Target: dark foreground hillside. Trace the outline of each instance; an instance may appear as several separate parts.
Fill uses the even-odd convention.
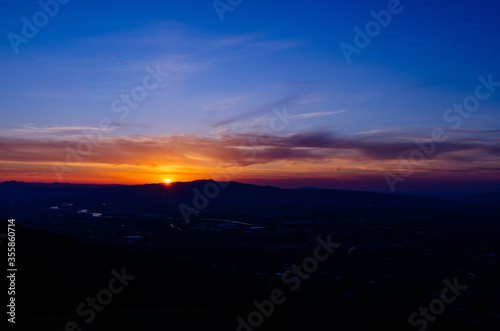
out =
[[[191,203],[192,189],[207,184],[203,182],[184,187],[141,186],[137,187],[49,187],[42,195],[43,187],[9,183],[9,190],[0,188],[0,219],[15,218],[18,273],[16,282],[17,322],[15,326],[2,324],[8,330],[72,330],[72,321],[83,330],[237,330],[242,320],[248,323],[256,307],[272,297],[273,291],[279,290],[287,300],[276,305],[258,326],[241,326],[238,330],[419,330],[425,319],[422,314],[413,319],[415,325],[410,325],[408,318],[422,307],[430,312],[427,330],[498,330],[500,326],[500,289],[498,285],[500,244],[499,210],[493,199],[434,200],[402,195],[394,197],[365,192],[308,190],[281,190],[232,183],[188,224],[180,217],[176,203]],[[117,276],[113,271],[132,279],[87,323],[89,305],[84,306],[85,314],[77,314],[77,307],[110,287],[110,280]],[[315,251],[321,242],[329,239],[337,245],[323,262],[316,259],[328,252],[325,248]],[[442,296],[447,283],[459,283],[456,296],[450,290]],[[294,266],[300,266],[307,277],[301,279]],[[7,225],[3,221],[0,225],[3,232]]]

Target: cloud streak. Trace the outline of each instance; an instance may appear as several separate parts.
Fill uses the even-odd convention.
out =
[[[130,165],[156,167],[164,165],[215,166],[222,166],[238,164],[245,166],[271,164],[279,162],[304,163],[311,162],[327,166],[334,162],[348,163],[354,168],[364,167],[373,172],[380,171],[382,166],[391,167],[396,165],[398,155],[406,155],[418,147],[414,141],[379,141],[358,136],[340,136],[330,132],[305,132],[276,137],[264,144],[257,133],[241,134],[224,134],[207,136],[189,135],[171,135],[155,137],[138,137],[124,138],[106,137],[94,146],[91,154],[83,157],[82,164]],[[443,142],[436,146],[436,150],[428,160],[429,166],[444,165],[451,170],[475,167],[479,169],[483,167],[500,172],[497,165],[500,161],[500,146],[488,142],[461,140]],[[60,140],[8,137],[0,141],[0,162],[50,163],[55,162],[64,164],[67,155],[68,146],[74,150],[80,141],[74,140]],[[254,151],[255,157],[249,160],[249,150]],[[421,169],[426,170],[426,164]]]
[[[282,108],[288,105],[300,97],[298,94],[294,94],[287,97],[278,100],[263,106],[253,109],[249,111],[229,118],[225,120],[220,121],[214,124],[214,127],[219,127],[225,125],[231,124],[267,113],[268,112],[275,108]]]
[[[306,119],[319,117],[331,115],[346,112],[346,110],[341,110],[337,111],[323,112],[307,113],[301,114],[291,116],[291,118],[296,119]]]
[[[55,126],[53,127],[27,127],[19,129],[15,129],[7,131],[8,132],[16,133],[31,134],[70,134],[81,133],[82,131],[91,130],[113,131],[115,128],[102,128],[94,127],[72,126]]]

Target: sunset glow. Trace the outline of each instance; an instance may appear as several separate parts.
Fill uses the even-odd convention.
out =
[[[0,223],[0,241],[8,241],[7,276],[9,284],[6,328],[24,330],[254,330],[423,330],[500,330],[498,276],[500,197],[500,0],[478,1],[361,0],[353,1],[252,1],[248,0],[160,1],[34,0],[1,2],[0,19]]]
[[[337,8],[338,4],[327,2],[304,8],[278,2],[269,6],[288,11],[286,15],[264,15],[257,26],[250,22],[264,14],[257,4],[246,4],[226,14],[229,21],[221,22],[216,12],[208,13],[207,8],[167,2],[141,6],[127,4],[116,18],[103,14],[115,7],[99,3],[98,22],[111,22],[96,29],[91,18],[95,13],[85,6],[69,5],[28,43],[18,45],[18,53],[14,52],[8,38],[4,38],[1,53],[2,72],[0,181],[144,184],[171,181],[188,181],[221,177],[249,183],[294,187],[311,184],[326,188],[363,189],[389,191],[391,180],[401,190],[411,190],[433,184],[438,188],[455,184],[487,189],[500,188],[498,111],[500,104],[498,61],[500,44],[487,38],[498,24],[493,3],[472,9],[481,12],[481,24],[466,27],[453,24],[471,11],[468,5],[455,6],[452,11],[438,4],[432,11],[418,4],[404,10],[363,49],[352,53],[348,62],[340,44],[354,44],[354,26],[361,25],[375,5],[370,0]],[[427,48],[398,31],[413,31],[412,17],[424,22],[451,22],[424,25],[421,35],[429,36]],[[469,45],[458,52],[451,52],[441,40],[448,40],[450,45]],[[22,18],[26,8],[14,4],[18,9]],[[289,26],[287,19],[303,22]],[[13,22],[10,17],[1,22]]]

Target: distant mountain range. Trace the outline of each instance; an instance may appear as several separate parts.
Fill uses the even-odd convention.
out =
[[[302,187],[295,189],[284,189],[268,186],[262,186],[232,182],[225,183],[208,180],[198,180],[190,182],[175,182],[169,185],[161,184],[129,185],[99,185],[83,184],[47,183],[31,183],[12,181],[0,182],[0,199],[4,201],[14,200],[19,201],[30,201],[59,200],[67,202],[74,200],[96,201],[130,205],[162,205],[175,206],[181,203],[192,205],[195,198],[201,204],[207,199],[211,205],[250,206],[256,207],[269,205],[280,206],[290,206],[317,207],[382,205],[386,206],[436,204],[447,203],[465,205],[485,205],[500,206],[500,192],[493,192],[458,198],[432,198],[400,193],[391,194],[359,191],[328,189],[320,189],[312,187]]]

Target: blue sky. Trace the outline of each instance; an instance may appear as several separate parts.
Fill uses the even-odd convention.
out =
[[[283,134],[288,135],[329,131],[346,139],[361,139],[369,133],[374,140],[387,142],[418,137],[424,140],[435,127],[451,128],[443,119],[443,112],[473,93],[478,83],[477,77],[492,74],[494,81],[500,81],[500,44],[498,40],[500,3],[496,1],[462,1],[452,4],[442,1],[400,1],[400,14],[392,15],[391,21],[348,64],[339,46],[343,42],[354,44],[354,26],[364,29],[365,24],[373,20],[369,12],[387,9],[388,1],[358,1],[354,3],[318,1],[243,1],[220,20],[212,1],[134,1],[106,2],[73,0],[59,7],[58,13],[26,44],[20,44],[16,55],[7,35],[11,32],[21,35],[23,15],[31,20],[40,7],[37,1],[3,2],[0,14],[0,88],[0,137],[68,141],[76,141],[82,128],[97,128],[102,118],[110,118],[115,125],[115,129],[105,131],[106,138],[154,137],[178,135],[192,135],[217,139],[221,135],[255,131],[270,116],[272,108],[286,106],[293,119]],[[450,134],[461,141],[488,139],[498,144],[500,90],[481,103],[478,111],[463,121],[461,129]],[[169,75],[123,119],[110,110],[115,99],[141,85],[149,67],[157,67]],[[20,162],[16,157],[7,157],[6,162]]]

